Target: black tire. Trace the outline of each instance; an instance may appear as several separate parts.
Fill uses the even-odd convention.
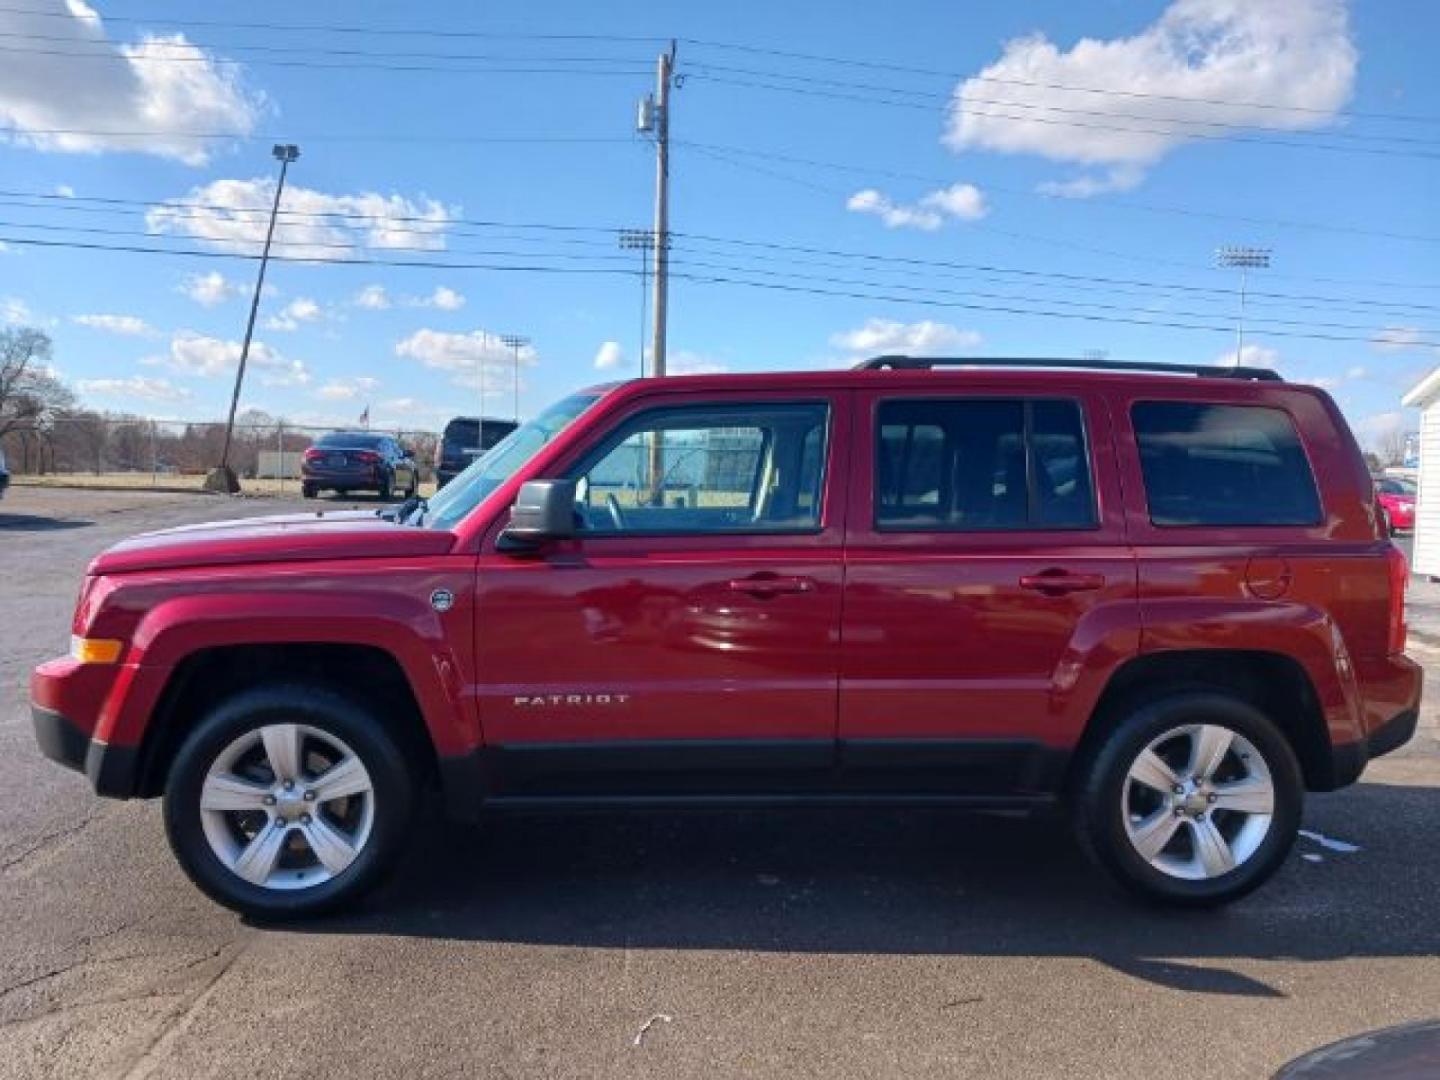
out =
[[[1293,844],[1302,818],[1304,782],[1293,748],[1276,727],[1257,707],[1222,691],[1195,689],[1168,693],[1123,706],[1105,736],[1079,762],[1070,794],[1078,838],[1089,856],[1123,886],[1148,901],[1179,907],[1212,907],[1234,901],[1260,886],[1281,867]],[[1273,785],[1274,803],[1269,830],[1251,855],[1232,870],[1213,878],[1193,880],[1173,876],[1154,866],[1137,851],[1126,832],[1124,803],[1128,771],[1142,750],[1168,731],[1194,724],[1219,724],[1243,736],[1261,754]]]
[[[393,495],[393,488],[394,482],[393,475],[389,473],[385,473],[382,477],[377,493],[379,501],[392,501]]]
[[[399,746],[372,711],[324,687],[305,684],[278,684],[242,691],[212,708],[181,745],[170,767],[164,795],[164,816],[169,841],[181,866],[194,883],[213,900],[253,919],[270,921],[312,917],[351,904],[380,882],[405,846],[415,803],[415,780]],[[333,878],[307,888],[279,890],[250,883],[229,869],[215,853],[205,834],[200,811],[200,794],[207,772],[224,749],[247,732],[270,723],[302,723],[339,738],[360,758],[373,783],[374,815],[368,839],[352,863]]]
[[[301,492],[304,499],[313,499],[317,497],[318,490],[315,485],[308,483],[303,483]]]

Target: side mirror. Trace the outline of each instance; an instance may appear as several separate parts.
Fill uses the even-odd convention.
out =
[[[573,538],[576,533],[575,513],[576,485],[575,480],[536,480],[522,484],[511,512],[510,522],[497,540],[497,549],[503,552],[531,552],[546,542]]]

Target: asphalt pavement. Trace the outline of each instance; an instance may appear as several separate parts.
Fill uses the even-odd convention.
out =
[[[1113,890],[1073,849],[1061,819],[909,812],[511,817],[473,831],[426,818],[397,877],[354,914],[289,930],[260,930],[205,900],[173,865],[155,803],[97,801],[81,777],[47,763],[33,747],[24,687],[31,666],[64,649],[80,572],[96,550],[134,531],[303,505],[122,492],[93,493],[15,488],[0,506],[0,1077],[892,1077],[1263,1077],[1309,1048],[1373,1028],[1440,1015],[1439,896],[1440,752],[1433,706],[1416,741],[1347,791],[1308,799],[1304,836],[1286,868],[1258,894],[1222,912],[1180,914],[1141,908]],[[1417,641],[1413,654],[1430,667],[1429,701],[1440,703],[1440,649]]]

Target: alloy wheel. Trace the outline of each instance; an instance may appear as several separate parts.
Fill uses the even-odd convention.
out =
[[[1132,761],[1125,777],[1121,808],[1126,834],[1135,851],[1155,869],[1172,877],[1189,880],[1212,880],[1237,869],[1255,854],[1269,832],[1275,809],[1275,785],[1263,756],[1249,740],[1235,731],[1218,723],[1179,726],[1150,741]]]
[[[227,869],[252,885],[280,891],[307,888],[329,881],[344,872],[366,847],[375,817],[374,782],[358,755],[340,739],[313,726],[281,723],[264,725],[235,739],[216,757],[203,781],[200,799],[201,825],[212,852]]]

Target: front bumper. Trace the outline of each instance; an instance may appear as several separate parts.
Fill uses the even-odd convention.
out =
[[[113,747],[91,738],[78,726],[57,710],[32,702],[31,709],[36,741],[42,753],[51,760],[85,774],[98,795],[128,799],[135,793],[138,768],[138,748]]]

